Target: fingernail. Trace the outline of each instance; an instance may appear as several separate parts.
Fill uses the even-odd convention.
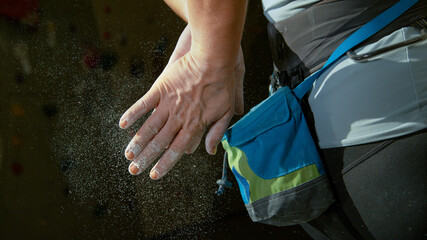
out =
[[[125,128],[127,125],[127,120],[123,119],[121,119],[119,124],[121,128]]]
[[[154,170],[151,170],[150,174],[150,178],[154,180],[157,180],[159,178],[159,174],[158,171],[153,169]]]
[[[140,165],[138,163],[134,163],[134,162],[130,164],[129,167],[129,171],[132,175],[136,175],[140,174]]]
[[[134,158],[135,154],[132,152],[127,151],[126,154],[126,158],[130,160],[132,160]]]
[[[217,151],[217,148],[218,144],[214,146],[211,150],[212,155],[216,155]]]
[[[135,144],[131,142],[126,149],[125,154],[126,158],[130,160],[131,160],[137,155],[141,152],[141,146],[137,144]]]

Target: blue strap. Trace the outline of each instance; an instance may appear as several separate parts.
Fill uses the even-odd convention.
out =
[[[400,0],[400,1],[363,26],[351,35],[339,45],[322,68],[310,76],[296,87],[293,91],[298,99],[300,99],[311,89],[314,82],[324,71],[344,54],[351,49],[368,38],[376,33],[397,18],[415,4],[419,0]]]

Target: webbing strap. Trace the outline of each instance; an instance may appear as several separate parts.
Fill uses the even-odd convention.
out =
[[[324,71],[344,54],[360,43],[372,36],[401,15],[411,7],[416,4],[419,0],[401,0],[388,9],[363,26],[351,35],[339,45],[329,58],[322,68],[307,78],[294,89],[293,91],[296,97],[300,99],[311,89],[314,82]]]

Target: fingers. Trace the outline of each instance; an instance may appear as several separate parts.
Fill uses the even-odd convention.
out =
[[[150,177],[155,180],[159,179],[168,173],[170,170],[178,161],[183,155],[186,148],[191,144],[192,136],[189,132],[182,130],[178,134],[170,147],[169,147],[150,172]]]
[[[226,130],[231,119],[233,114],[229,114],[231,113],[229,112],[220,119],[214,123],[213,123],[208,132],[206,138],[205,144],[206,150],[209,154],[214,155],[216,154],[217,148],[218,143],[220,142]]]
[[[121,128],[125,129],[132,125],[135,121],[150,110],[156,107],[159,102],[160,98],[160,95],[157,89],[156,85],[153,85],[151,89],[141,98],[128,109],[123,115],[120,120],[119,124]]]
[[[193,137],[191,141],[189,146],[185,152],[187,154],[191,154],[196,150],[200,143],[203,136],[204,131],[205,130],[201,131],[194,136]]]
[[[140,154],[140,153],[154,137],[162,128],[168,118],[168,112],[164,110],[160,109],[160,110],[152,112],[153,113],[142,126],[134,137],[130,142],[127,147],[125,151],[125,157],[130,160],[134,159],[134,158]]]
[[[160,155],[171,142],[174,138],[179,129],[174,123],[168,122],[162,129],[147,145],[137,157],[133,161],[129,166],[129,172],[134,175],[140,174],[143,171]]]

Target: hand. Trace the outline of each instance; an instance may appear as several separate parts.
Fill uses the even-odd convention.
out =
[[[226,130],[231,119],[235,112],[239,114],[243,113],[243,83],[244,69],[243,56],[241,49],[235,66],[228,66],[219,68],[198,59],[196,55],[190,51],[191,45],[191,28],[186,27],[181,36],[167,66],[148,92],[129,109],[121,118],[120,127],[126,128],[133,124],[137,119],[150,110],[156,108],[129,144],[125,154],[126,158],[133,160],[129,167],[130,174],[139,174],[144,170],[159,156],[164,153],[150,173],[151,178],[158,179],[166,174],[181,157],[185,153],[193,153],[200,143],[202,136],[206,129],[210,127],[206,139],[206,149],[208,153],[215,154],[217,146]]]
[[[235,79],[234,77],[235,83],[235,101],[236,107],[235,105],[236,115],[240,115],[244,113],[244,106],[243,87],[243,83],[245,72],[245,67],[243,53],[241,47],[240,48],[238,58],[235,66],[234,73]],[[179,38],[175,48],[171,56],[165,69],[177,60],[183,56],[190,51],[191,45],[191,29],[188,24],[181,34]],[[207,145],[207,149],[209,149]]]

